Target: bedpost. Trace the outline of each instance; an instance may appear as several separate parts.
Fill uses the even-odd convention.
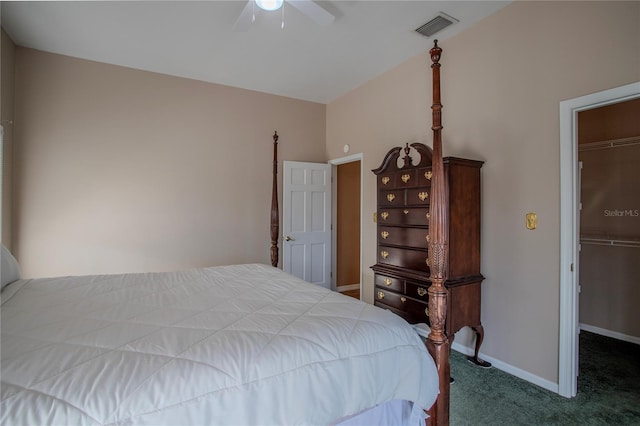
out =
[[[277,267],[278,265],[278,247],[279,225],[278,192],[277,194],[277,149],[278,135],[276,130],[273,136],[273,169],[272,192],[271,215],[271,252],[270,250],[271,258],[271,262],[272,266]]]
[[[436,418],[431,420],[432,424],[443,425],[449,425],[450,371],[449,359],[450,345],[445,332],[445,324],[447,309],[447,290],[444,284],[447,272],[448,254],[448,234],[446,188],[443,160],[441,135],[442,125],[441,121],[440,84],[440,66],[439,62],[442,50],[435,39],[434,46],[430,51],[432,63],[433,85],[433,101],[432,110],[433,124],[432,128],[433,132],[432,180],[431,184],[432,194],[430,205],[429,240],[428,254],[430,267],[430,278],[431,284],[428,290],[429,299],[426,313],[429,317],[430,325],[430,332],[427,339],[427,348],[434,359],[438,370],[440,392],[434,407],[429,413]]]

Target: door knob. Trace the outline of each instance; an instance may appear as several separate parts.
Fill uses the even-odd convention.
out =
[[[289,236],[285,236],[284,239],[286,241],[295,241],[295,239]]]

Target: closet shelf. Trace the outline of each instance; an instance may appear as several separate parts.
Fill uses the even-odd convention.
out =
[[[633,146],[636,145],[640,145],[640,136],[634,136],[632,137],[624,138],[593,142],[589,143],[579,144],[578,149],[579,152],[584,151],[588,151],[613,148]]]
[[[580,244],[598,245],[605,246],[628,247],[640,248],[640,240],[634,239],[618,239],[602,238],[584,237],[580,237]]]

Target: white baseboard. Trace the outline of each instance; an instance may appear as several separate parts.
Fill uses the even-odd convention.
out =
[[[349,285],[336,286],[336,291],[341,292],[355,290],[359,290],[360,288],[360,284],[353,284]]]
[[[579,323],[580,330],[584,330],[590,332],[600,335],[632,343],[636,344],[640,344],[640,337],[636,337],[613,331],[582,323]]]
[[[478,357],[491,363],[493,367],[519,378],[536,385],[555,393],[559,393],[559,387],[558,383],[555,383],[541,377],[537,376],[519,368],[513,366],[504,362],[481,353],[479,353]],[[451,347],[453,350],[466,355],[474,355],[474,350],[459,343],[454,342]]]

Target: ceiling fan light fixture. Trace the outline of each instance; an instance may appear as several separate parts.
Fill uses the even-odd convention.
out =
[[[254,0],[257,5],[257,6],[264,10],[269,11],[273,11],[277,10],[281,7],[282,7],[284,0]]]

